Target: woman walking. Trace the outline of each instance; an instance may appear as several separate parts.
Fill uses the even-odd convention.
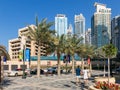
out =
[[[85,66],[85,70],[84,68],[83,72],[84,84],[87,84],[88,82],[88,75],[89,71]]]

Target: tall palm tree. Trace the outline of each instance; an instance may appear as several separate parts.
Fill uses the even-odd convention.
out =
[[[41,53],[41,44],[44,44],[45,42],[45,44],[51,41],[51,35],[54,34],[54,31],[50,30],[50,28],[53,24],[53,22],[47,22],[47,19],[46,18],[41,21],[39,24],[38,19],[36,16],[36,26],[34,27],[29,27],[28,25],[29,31],[27,34],[27,36],[30,36],[31,40],[36,42],[36,43],[38,46],[38,52],[37,56],[38,54],[37,67],[37,77],[40,77],[40,72],[41,66],[40,68],[40,63],[41,59],[40,61]]]
[[[108,45],[103,46],[102,50],[103,50],[104,53],[105,51],[105,55],[108,59],[108,82],[109,84],[110,74],[110,59],[116,56],[117,52],[117,48],[111,44],[106,44]]]
[[[75,63],[74,57],[75,53],[76,53],[82,39],[83,41],[83,38],[77,38],[77,37],[73,35],[74,36],[71,36],[67,37],[65,48],[66,48],[65,51],[66,53],[71,55],[72,57],[72,74],[74,74],[75,67],[74,64],[75,66],[74,61]]]
[[[99,49],[98,47],[95,51],[95,57],[99,58],[103,58],[104,60],[104,78],[105,76],[105,57],[106,59],[105,55],[105,51],[104,53],[101,46]]]
[[[57,61],[58,69],[57,73],[59,77],[60,75],[60,70],[61,72],[60,68],[61,70],[60,60],[61,54],[64,53],[65,49],[64,45],[65,47],[65,42],[66,38],[64,37],[67,37],[63,34],[60,36],[56,36],[53,41],[54,41],[54,47],[51,48],[55,48],[56,54],[57,54],[57,58],[58,60]]]
[[[10,57],[5,47],[6,46],[0,45],[0,83],[2,83],[4,79],[3,75],[4,77],[4,71],[3,62],[1,58],[3,56],[5,56],[7,60],[10,60]]]
[[[84,45],[86,44],[81,44],[77,50],[78,55],[81,57],[82,61],[82,69],[84,69],[84,58],[89,58],[87,57],[91,58],[95,55],[94,54],[95,47],[91,45],[86,45],[88,44]]]
[[[87,53],[87,57],[88,59],[93,58],[95,53],[94,54],[95,48],[95,46],[91,45],[87,45],[86,43],[87,50],[86,55]],[[90,76],[91,75],[92,67],[91,62],[89,63],[88,64],[90,72]]]

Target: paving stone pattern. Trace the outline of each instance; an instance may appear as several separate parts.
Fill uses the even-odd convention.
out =
[[[22,77],[5,77],[4,86],[3,84],[3,89],[0,90],[88,90],[88,86],[93,85],[94,83],[93,79],[95,78],[93,77],[91,77],[87,85],[84,85],[83,80],[82,78],[81,80],[81,84],[77,85],[75,83],[75,79],[76,81],[75,75],[69,74],[63,74],[60,76],[55,75],[51,76],[52,75],[47,76],[43,75],[39,78],[35,77],[37,76],[28,77],[25,79],[20,78]],[[92,75],[99,75],[103,73],[104,72],[98,71],[93,71]]]

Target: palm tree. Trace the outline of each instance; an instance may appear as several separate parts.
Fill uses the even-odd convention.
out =
[[[110,73],[110,59],[116,56],[117,52],[117,48],[111,44],[110,44],[103,46],[103,48],[102,49],[105,54],[105,55],[108,59],[108,83],[109,85]]]
[[[56,36],[53,41],[54,41],[54,47],[53,46],[50,48],[54,48],[55,51],[56,51],[57,57],[58,61],[57,59],[58,70],[57,73],[59,77],[60,75],[60,70],[61,72],[60,68],[61,70],[60,62],[60,58],[62,53],[64,53],[65,49],[64,45],[65,47],[65,41],[66,39],[64,34],[60,35],[62,36]]]
[[[6,46],[0,45],[0,51],[2,51],[2,52],[7,59],[7,60],[11,60],[10,57],[10,56],[7,51],[5,47]]]
[[[74,54],[76,53],[82,39],[83,41],[83,38],[77,38],[77,37],[73,35],[74,36],[71,36],[67,37],[67,38],[65,46],[65,51],[66,53],[71,55],[72,57],[72,74],[74,74],[75,67],[74,64],[75,66],[74,61],[75,63],[74,58]]]
[[[89,58],[89,59],[94,57],[95,52],[94,54],[95,48],[95,46],[91,45],[87,45],[86,43],[87,50],[86,55],[87,53],[87,58]],[[90,72],[90,76],[91,75],[92,67],[91,62],[89,63],[88,64]]]
[[[53,53],[54,52],[57,56],[57,68],[58,66],[57,72],[58,76],[60,76],[60,72],[61,70],[60,69],[61,65],[60,64],[60,60],[61,54],[65,52],[65,43],[66,37],[63,33],[61,36],[56,36],[55,34],[52,38],[52,40],[49,44],[48,42],[48,48],[46,49],[48,53]]]
[[[104,78],[105,76],[105,57],[106,59],[105,55],[105,51],[104,53],[101,46],[100,48],[96,49],[95,52],[95,57],[99,58],[103,58],[104,60]]]
[[[91,58],[95,55],[94,54],[95,47],[91,45],[86,45],[88,44],[84,45],[86,44],[81,44],[79,47],[77,52],[80,57],[81,57],[82,61],[82,69],[84,69],[84,58]],[[89,65],[91,66],[91,64]],[[92,67],[90,67],[90,68],[91,68]]]
[[[1,58],[3,56],[5,56],[7,60],[10,60],[10,57],[5,47],[6,46],[0,45],[0,83],[2,83],[4,79],[4,69],[3,65],[4,67],[3,62]]]
[[[46,44],[51,41],[51,35],[54,34],[54,31],[50,30],[50,28],[53,24],[53,22],[47,22],[47,19],[46,18],[41,21],[39,24],[38,19],[36,16],[36,26],[34,27],[29,27],[28,25],[29,31],[27,34],[27,36],[30,36],[31,40],[36,42],[36,43],[38,46],[38,52],[37,56],[38,54],[37,67],[37,77],[41,76],[40,75],[40,68],[41,70],[40,64],[41,50],[41,44]]]

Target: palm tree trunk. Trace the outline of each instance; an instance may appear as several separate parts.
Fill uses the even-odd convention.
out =
[[[60,76],[60,58],[58,61],[58,76]]]
[[[69,62],[66,62],[66,67],[65,65],[66,69],[66,75],[68,73],[67,68],[67,63]]]
[[[109,85],[110,75],[110,58],[108,58],[108,83]]]
[[[57,73],[59,77],[60,75],[60,54],[57,54],[58,60],[58,70]]]
[[[41,51],[40,44],[38,47],[38,55],[37,68],[37,76],[39,79],[40,75],[40,59],[41,53],[40,55]]]
[[[83,71],[84,67],[84,61],[82,57],[82,65],[81,66]]]
[[[105,58],[104,60],[104,78],[105,76]]]
[[[74,75],[75,66],[74,65],[74,56],[72,56],[72,74]]]
[[[90,62],[90,76],[91,78],[92,70],[92,64]]]

